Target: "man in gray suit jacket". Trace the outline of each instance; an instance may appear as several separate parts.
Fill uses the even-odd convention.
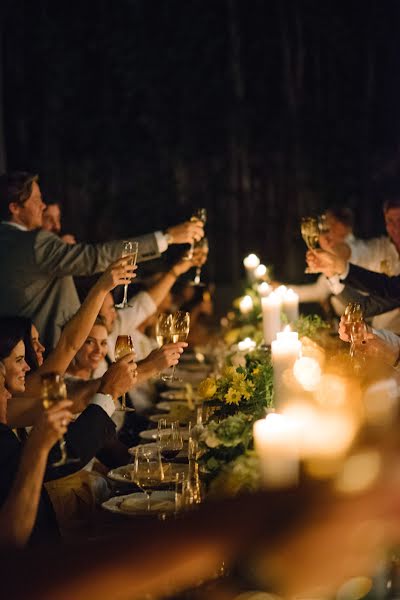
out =
[[[11,315],[25,316],[31,318],[38,329],[46,347],[50,350],[58,340],[61,329],[77,310],[80,304],[72,276],[85,276],[104,271],[110,263],[120,257],[122,248],[121,240],[98,244],[84,244],[68,245],[52,233],[42,230],[42,216],[45,205],[42,200],[37,176],[21,172],[16,172],[0,176],[0,277],[4,288],[0,296],[0,316]],[[171,244],[191,243],[204,237],[203,224],[199,221],[182,223],[169,229],[164,233],[157,232],[131,239],[139,242],[138,262],[157,258]]]

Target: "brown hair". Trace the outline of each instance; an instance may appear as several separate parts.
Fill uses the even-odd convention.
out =
[[[26,172],[12,172],[10,173],[6,173],[0,176],[0,219],[8,219],[10,215],[9,205],[14,202],[22,206],[30,196],[32,192],[32,187],[33,183],[38,181],[38,175],[33,174]]]

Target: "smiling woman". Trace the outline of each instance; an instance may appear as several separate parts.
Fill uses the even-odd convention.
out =
[[[7,318],[1,320],[0,335],[0,360],[3,361],[6,371],[5,383],[7,388],[11,394],[17,394],[25,391],[25,382],[26,374],[30,369],[25,359],[25,346],[24,341],[25,331],[24,322],[19,319]]]
[[[105,321],[98,316],[88,336],[83,345],[79,350],[68,368],[68,374],[87,380],[93,378],[93,373],[105,357],[108,349],[107,342],[108,333]]]

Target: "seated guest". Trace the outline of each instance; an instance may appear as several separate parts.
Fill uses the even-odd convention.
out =
[[[49,452],[56,442],[66,433],[68,423],[72,415],[69,411],[71,402],[66,400],[56,404],[46,411],[42,411],[35,424],[30,435],[23,448],[14,432],[7,425],[7,402],[11,396],[5,385],[5,366],[0,362],[0,546],[23,546],[30,542],[48,541],[58,537],[58,528],[52,506],[43,484]]]
[[[115,436],[115,426],[111,419],[118,397],[133,385],[135,378],[136,366],[132,354],[124,357],[111,366],[100,382],[99,391],[92,399],[90,404],[70,426],[65,436],[67,454],[80,460],[76,462],[55,468],[48,467],[46,472],[45,481],[65,477],[81,469],[95,456],[106,443],[109,438]],[[0,357],[5,367],[5,380],[7,388],[11,394],[22,393],[25,388],[25,375],[30,370],[25,360],[25,346],[23,340],[23,328],[19,332],[13,319],[7,320],[3,319],[0,326]],[[65,516],[71,514],[71,506],[66,507],[65,499],[67,492],[71,491],[68,498],[68,502],[73,500],[78,506],[82,498],[73,491],[74,481],[69,480],[66,486],[63,485],[61,498],[56,487],[54,497],[58,507],[58,514]],[[59,456],[59,446],[52,448],[49,455],[49,462],[50,466]],[[19,398],[13,398],[10,402],[19,403]],[[89,492],[86,485],[85,493]],[[20,440],[25,441],[23,436]]]
[[[320,242],[322,247],[329,249],[335,248],[343,244],[347,244],[353,247],[358,245],[359,241],[355,238],[353,233],[354,217],[352,210],[346,207],[336,207],[334,206],[327,209],[325,213],[327,227],[328,231],[320,236]],[[299,296],[299,301],[303,303],[316,302],[320,303],[327,309],[326,301],[333,294],[329,283],[324,275],[320,275],[315,282],[302,285],[289,285]],[[350,248],[348,252],[350,255]]]
[[[51,232],[59,236],[61,240],[65,243],[70,244],[75,244],[77,239],[71,234],[61,234],[61,210],[59,202],[48,202],[43,212],[43,219],[42,228],[47,231]]]
[[[0,299],[0,315],[16,314],[31,318],[39,330],[45,346],[50,349],[55,345],[65,324],[79,308],[79,300],[72,276],[87,276],[104,271],[111,262],[121,256],[122,240],[100,244],[83,244],[67,245],[52,233],[41,229],[45,205],[42,199],[37,176],[21,172],[4,174],[0,178],[0,270],[1,279],[7,282],[7,294],[3,294]],[[156,258],[172,244],[190,243],[203,237],[204,233],[202,221],[188,222],[167,229],[165,233],[156,232],[135,239],[139,244],[138,262]]]

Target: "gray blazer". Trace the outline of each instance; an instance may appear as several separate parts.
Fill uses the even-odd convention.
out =
[[[44,230],[22,231],[10,225],[0,223],[0,278],[2,285],[2,292],[0,296],[0,316],[25,316],[31,318],[38,329],[43,342],[48,349],[52,348],[58,340],[61,329],[79,308],[80,304],[72,276],[87,276],[104,271],[109,264],[121,256],[121,240],[98,244],[83,244],[69,245],[63,242],[55,235]],[[139,242],[138,262],[160,257],[157,241],[154,233],[132,239]]]

